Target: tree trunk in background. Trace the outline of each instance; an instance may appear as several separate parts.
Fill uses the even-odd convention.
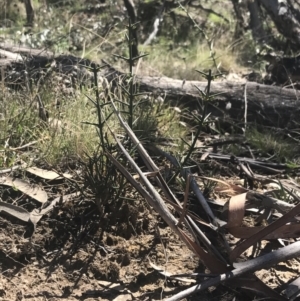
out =
[[[241,7],[239,3],[239,0],[231,0],[235,13],[237,21],[236,20],[235,34],[235,38],[237,38],[237,39],[243,36],[244,32],[244,19]]]
[[[300,21],[298,17],[300,12],[290,5],[288,3],[280,2],[280,4],[278,0],[258,0],[263,6],[272,19],[277,29],[283,36],[291,41],[294,45],[300,46]]]
[[[258,0],[251,0],[249,1],[248,2],[248,9],[250,13],[250,24],[249,24],[252,31],[252,36],[254,40],[260,44],[265,44],[263,43],[267,42],[268,36],[266,32],[264,31],[262,18],[261,13],[261,9],[260,11]]]
[[[31,0],[24,0],[25,7],[26,11],[27,19],[27,26],[32,26],[34,21],[34,12]]]

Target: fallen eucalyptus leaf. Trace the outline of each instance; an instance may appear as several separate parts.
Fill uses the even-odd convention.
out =
[[[0,212],[2,212],[2,211],[16,218],[25,222],[29,222],[30,218],[30,214],[26,209],[10,204],[0,201]]]
[[[61,176],[57,173],[55,171],[51,171],[42,169],[35,167],[29,167],[31,168],[27,168],[26,171],[37,176],[41,178],[43,178],[47,180],[56,180],[63,179],[63,177],[68,178],[72,178],[72,175],[65,173]]]
[[[47,202],[48,197],[46,192],[36,185],[33,185],[21,179],[15,179],[11,177],[7,176],[8,177],[0,177],[0,184],[12,187],[13,188],[20,191],[41,203],[43,203]]]

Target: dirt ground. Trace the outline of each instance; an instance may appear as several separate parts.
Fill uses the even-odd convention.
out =
[[[170,230],[161,223],[140,203],[135,222],[131,211],[137,210],[133,206],[125,205],[120,209],[120,215],[113,224],[108,221],[100,221],[95,206],[91,203],[77,207],[67,204],[55,209],[50,215],[42,219],[31,238],[26,238],[32,231],[28,225],[18,223],[10,217],[0,216],[0,271],[0,300],[159,300],[177,292],[186,286],[175,282],[167,280],[150,266],[150,261],[172,273],[190,273],[198,267],[198,261]],[[103,231],[105,223],[107,231]]]
[[[31,238],[25,238],[34,231],[29,225],[18,223],[10,217],[1,215],[0,220],[0,300],[112,300],[116,301],[139,300],[162,300],[188,287],[192,283],[167,279],[151,266],[150,262],[172,274],[200,272],[206,271],[198,260],[180,241],[162,221],[141,201],[135,207],[125,203],[119,211],[120,215],[111,220],[108,215],[101,220],[95,205],[91,202],[82,203],[78,205],[67,203],[58,207],[50,214],[42,219]],[[296,276],[300,271],[300,261],[295,259],[289,262],[281,264],[278,269],[257,272],[257,276],[274,288]],[[192,296],[186,300],[246,300],[253,300],[254,295],[244,291],[236,291],[224,286],[220,286]]]
[[[201,281],[186,277],[181,281],[168,278],[159,273],[158,269],[165,270],[173,275],[208,272],[198,259],[180,240],[151,208],[137,195],[133,194],[132,200],[123,200],[116,204],[108,204],[101,216],[95,203],[86,197],[76,197],[68,202],[60,203],[48,214],[41,219],[35,229],[28,223],[23,223],[10,216],[0,213],[0,301],[23,300],[37,301],[52,300],[111,300],[115,301],[144,300],[163,300]],[[269,270],[258,271],[256,275],[272,288],[276,288],[298,276],[300,272],[300,260],[293,259]],[[258,297],[252,292],[220,285],[188,297],[188,301],[203,300],[253,300]],[[20,192],[10,188],[0,187],[1,200],[31,211],[41,205]],[[49,196],[56,197],[59,185],[44,182],[44,187]],[[280,247],[279,242],[268,243],[268,249],[263,241],[264,252]],[[194,212],[201,213],[200,205],[191,204],[191,208]],[[251,258],[251,248],[243,256],[245,260]],[[233,244],[238,241],[229,235],[227,241]],[[213,233],[205,233],[209,238],[213,240]]]

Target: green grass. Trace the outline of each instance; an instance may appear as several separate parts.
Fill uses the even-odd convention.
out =
[[[3,150],[8,158],[14,157],[16,151],[12,150],[28,143],[35,142],[32,152],[17,152],[23,155],[29,160],[45,160],[51,164],[57,164],[65,155],[81,155],[86,151],[93,148],[98,141],[95,139],[91,139],[92,134],[92,128],[87,131],[84,127],[79,130],[80,121],[84,114],[87,113],[87,109],[82,107],[84,106],[81,98],[64,99],[60,96],[65,103],[59,111],[54,109],[54,103],[50,103],[50,96],[48,99],[41,94],[41,98],[52,119],[49,123],[44,121],[40,118],[35,98],[16,93],[10,94],[6,92],[1,101],[3,105],[1,109],[2,120],[0,122],[0,136],[1,142],[5,142],[5,147]],[[6,168],[15,163],[11,160],[1,160]]]
[[[262,130],[258,130],[257,128],[251,128],[247,133],[247,138],[250,144],[255,149],[259,150],[261,156],[268,157],[272,156],[280,162],[288,162],[298,164],[300,163],[300,158],[299,153],[300,149],[298,144],[295,143],[295,142],[279,133],[277,133],[271,130],[266,129]]]
[[[166,76],[174,78],[190,80],[203,80],[202,76],[194,70],[208,71],[211,68],[213,72],[217,71],[215,67],[208,48],[206,44],[197,43],[193,44],[187,43],[174,48],[171,44],[160,44],[149,47],[140,47],[141,51],[149,54],[143,61],[141,69],[142,69],[142,73],[159,76]],[[230,50],[215,47],[215,56],[217,65],[221,71],[225,73],[232,72],[237,72],[243,68],[237,63],[237,55]]]
[[[2,147],[0,155],[2,167],[9,167],[15,164],[22,154],[22,160],[45,161],[52,165],[57,165],[66,158],[79,157],[83,159],[92,154],[99,144],[99,138],[95,126],[89,125],[97,122],[97,116],[95,108],[85,95],[89,95],[93,100],[94,96],[93,90],[86,90],[82,93],[78,91],[73,95],[68,96],[60,92],[53,92],[49,85],[48,92],[41,92],[40,96],[49,114],[49,119],[46,123],[39,116],[36,100],[29,95],[24,97],[24,93],[2,91],[0,98],[1,107],[0,112],[0,139]],[[134,130],[142,142],[154,142],[159,137],[164,137],[168,139],[178,139],[185,135],[186,129],[179,125],[179,115],[176,111],[164,104],[155,102],[155,99],[149,99],[135,110],[134,121]],[[115,115],[112,115],[104,125],[104,132],[109,133],[108,128],[119,134],[121,130]],[[17,152],[13,149],[34,141],[37,143],[33,145],[34,152]],[[113,110],[110,106],[105,106],[101,111],[105,120]],[[57,99],[61,103],[57,109],[56,105]],[[100,101],[106,101],[103,97]]]

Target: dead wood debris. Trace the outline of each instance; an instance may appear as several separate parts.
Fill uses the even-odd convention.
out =
[[[213,279],[209,274],[208,279],[166,300],[175,301],[180,300],[188,295],[223,282],[232,287],[243,287],[264,295],[274,300],[292,300],[297,294],[294,289],[292,299],[284,286],[280,287],[275,291],[266,285],[255,276],[254,272],[266,268],[274,267],[280,262],[299,256],[299,241],[294,242],[299,236],[298,216],[300,212],[300,199],[297,195],[300,191],[300,186],[294,182],[292,191],[289,184],[283,181],[279,183],[298,204],[285,206],[283,202],[270,197],[258,192],[250,191],[232,196],[224,208],[222,220],[217,217],[196,183],[194,176],[186,169],[180,174],[188,181],[198,200],[206,214],[206,226],[213,230],[226,251],[226,255],[220,253],[205,234],[204,229],[193,218],[189,211],[185,209],[173,193],[162,176],[159,169],[127,125],[123,121],[121,116],[116,111],[122,125],[135,144],[139,153],[152,176],[163,193],[168,199],[167,203],[173,205],[177,215],[171,213],[156,188],[148,180],[146,174],[142,172],[119,142],[119,145],[132,166],[141,178],[139,183],[134,178],[116,159],[110,156],[116,166],[130,182],[146,199],[180,238],[199,258],[212,274],[218,274]],[[241,255],[248,249],[255,246],[263,240],[281,240],[285,239],[283,247],[277,250],[240,263]],[[249,209],[256,209],[255,214],[256,218],[251,226],[246,226],[244,220]],[[178,168],[178,163],[172,156],[152,146],[156,151],[167,158]],[[235,236],[237,240],[234,245],[230,245],[228,234]],[[273,181],[266,177],[256,179],[259,181],[266,180]],[[249,175],[255,180],[255,174],[248,171]],[[265,224],[261,225],[260,217],[262,216]],[[244,168],[240,170],[246,173],[248,169]],[[264,249],[260,249],[260,254],[263,254]],[[231,185],[233,192],[236,186]],[[262,162],[256,162],[259,167]],[[248,162],[254,164],[255,160]]]
[[[211,160],[228,161],[238,168],[240,173],[263,186],[272,184],[274,189],[265,191],[259,189],[255,191],[227,181],[214,178],[202,177],[219,184],[213,192],[219,195],[231,196],[227,202],[214,202],[203,195],[199,180],[195,173],[188,169],[181,170],[181,176],[188,181],[191,192],[196,198],[205,213],[200,216],[189,207],[190,201],[180,202],[173,190],[166,182],[158,167],[131,130],[124,122],[120,114],[116,112],[122,124],[136,146],[139,153],[148,169],[146,173],[141,171],[122,145],[118,142],[120,148],[139,177],[139,181],[110,154],[110,158],[119,170],[180,238],[208,269],[210,273],[201,275],[201,280],[188,281],[188,277],[195,278],[192,272],[183,278],[179,275],[169,273],[150,263],[152,267],[168,278],[193,284],[193,286],[171,297],[166,300],[173,301],[182,299],[192,293],[223,283],[233,288],[239,287],[251,290],[275,300],[294,300],[298,295],[300,288],[298,284],[298,279],[290,279],[291,283],[273,290],[265,284],[254,273],[259,270],[274,267],[279,263],[299,256],[299,243],[298,239],[300,231],[299,223],[300,205],[299,201],[300,185],[290,178],[284,179],[275,179],[267,175],[256,174],[251,170],[250,166],[264,172],[270,171],[261,167],[271,168],[279,173],[287,170],[287,165],[260,161],[244,158],[234,158],[224,155],[209,153],[205,156],[205,160]],[[42,187],[34,186],[29,182],[11,177],[16,168],[1,171],[0,186],[6,185],[19,190],[41,204],[30,212],[19,206],[5,202],[0,202],[0,213],[6,213],[24,222],[32,224],[36,228],[40,219],[54,209],[56,205],[71,200],[80,194],[75,192],[71,194],[54,198],[49,200],[47,194]],[[23,164],[19,168],[45,180],[70,179],[72,175],[30,167]],[[148,146],[147,150],[151,153],[165,157],[176,168],[180,167],[174,157],[154,146]],[[266,253],[264,247],[258,247],[262,241],[277,241],[283,245],[275,251]],[[279,200],[272,195],[273,190],[285,191],[289,202]],[[249,248],[255,249],[258,255],[252,259],[248,259],[242,254]],[[218,239],[219,244],[215,245],[210,236],[206,235],[207,230],[213,231]],[[221,216],[211,204],[217,204],[223,207]],[[186,194],[185,199],[191,199],[191,194]],[[156,185],[149,181],[150,177],[155,180]],[[235,237],[234,244],[228,237]],[[170,211],[170,205],[176,211]],[[223,245],[223,252],[219,249]]]

